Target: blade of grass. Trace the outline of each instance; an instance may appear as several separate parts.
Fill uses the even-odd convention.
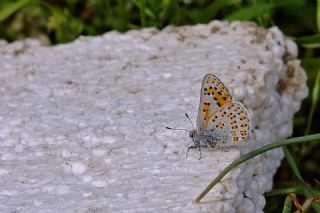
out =
[[[319,44],[320,42],[320,34],[317,34],[313,35],[300,37],[295,39],[295,43],[296,42],[301,45],[306,45]]]
[[[316,203],[312,203],[312,206],[315,211],[315,212],[320,213],[320,205]]]
[[[320,58],[306,58],[302,59],[302,66],[305,67],[318,67],[316,68],[320,67]]]
[[[274,189],[271,191],[267,193],[264,194],[267,196],[284,195],[290,193],[294,193],[300,195],[304,195],[305,191],[304,187],[300,185],[299,186],[293,187],[288,188]],[[315,187],[316,188],[310,188],[311,194],[315,195],[316,196],[320,195],[320,190]]]
[[[0,22],[4,21],[5,20],[13,14],[18,10],[21,9],[35,1],[33,0],[22,0],[18,1],[13,1],[9,3],[7,3],[5,7],[1,8],[0,13]]]
[[[132,3],[137,6],[139,10],[140,18],[141,26],[144,27],[147,25],[146,19],[145,8],[146,8],[145,5],[146,5],[145,0],[133,0]]]
[[[305,134],[308,134],[310,131],[311,126],[313,117],[314,114],[318,104],[320,96],[320,70],[318,70],[318,71],[315,82],[312,92],[312,96],[310,112],[309,114],[307,126]],[[319,213],[320,211],[320,205],[315,203],[312,203],[312,206],[315,211]],[[304,154],[308,152],[308,147],[305,145],[303,145],[302,148],[302,155],[306,155]],[[308,187],[307,190],[307,195],[312,196],[319,195],[319,193],[312,193]]]
[[[319,33],[320,31],[320,0],[317,0],[316,15],[317,13],[316,17],[317,29]]]
[[[238,20],[242,21],[251,20],[260,14],[262,14],[273,9],[273,5],[271,4],[261,4],[263,5],[255,6],[249,6],[239,10],[225,17],[224,20],[232,21],[234,20]]]
[[[306,127],[305,135],[307,135],[310,131],[311,126],[314,114],[319,101],[320,93],[320,70],[318,70],[314,86],[313,85],[312,95],[311,106],[308,118],[307,129]]]
[[[304,192],[303,194],[307,197],[311,197],[320,194],[318,193],[314,193],[314,191],[309,186],[305,184],[305,182],[302,177],[298,168],[290,152],[286,146],[284,146],[283,149],[285,156],[285,157],[293,172],[296,177],[300,182],[303,188]],[[313,205],[314,209],[318,212],[319,212],[319,205],[315,205],[317,204]],[[307,208],[310,206],[306,207]],[[311,206],[311,203],[310,204]]]
[[[307,211],[310,207],[311,206],[314,199],[315,198],[307,198],[305,202],[303,204],[301,208],[302,210],[302,212],[307,212]]]
[[[309,49],[319,48],[320,47],[320,43],[316,43],[312,44],[306,44],[300,45],[303,47]]]
[[[267,196],[283,195],[291,193],[302,194],[303,194],[304,190],[304,188],[300,186],[295,187],[286,188],[278,189],[274,189],[271,191],[265,194]]]
[[[257,13],[256,16],[257,16],[257,20],[260,26],[261,24],[261,27],[263,22],[262,21],[262,17],[261,14],[263,13]],[[254,8],[255,8],[255,11],[259,11],[259,10],[256,0],[251,0],[252,3]]]
[[[291,198],[295,207],[297,208],[297,212],[296,210],[295,213],[301,213],[301,205],[299,200],[296,195],[297,194],[291,193],[289,195]]]
[[[286,2],[281,2],[261,3],[257,4],[246,7],[244,7],[229,15],[224,18],[224,19],[229,21],[236,20],[244,21],[247,20],[251,20],[256,17],[258,17],[264,14],[265,13],[269,13],[273,10],[277,8],[300,7],[302,6],[306,3],[302,1],[284,1]]]
[[[226,8],[229,6],[239,4],[241,3],[241,0],[216,0],[209,4],[204,10],[199,13],[197,18],[197,22],[206,22],[208,21],[208,17],[213,18],[211,17],[216,17],[217,13],[218,12],[222,9]]]
[[[285,200],[284,205],[282,212],[283,213],[289,213],[291,212],[292,204],[292,199],[290,195],[287,195]]]
[[[285,194],[294,193],[299,195],[303,195],[307,197],[309,196],[304,192],[306,192],[305,188],[301,186],[297,186],[299,187],[295,187],[284,189],[277,189],[270,191],[272,192],[266,193],[266,196],[282,195]],[[316,195],[313,197],[318,197],[320,195],[320,191],[316,189],[311,188],[309,189],[311,193],[311,194]],[[320,209],[319,204],[316,203],[312,203],[311,205],[315,211],[315,212],[319,213],[320,211]]]
[[[273,149],[276,148],[283,146],[301,143],[304,142],[310,142],[318,140],[320,140],[320,134],[315,134],[311,135],[305,136],[300,137],[292,138],[273,143],[269,144],[268,144],[253,151],[247,154],[236,160],[227,167],[211,182],[195,200],[195,202],[200,202],[200,201],[216,184],[220,182],[222,178],[234,168],[236,167],[242,163],[256,156]]]
[[[305,185],[305,182],[302,177],[296,163],[295,162],[293,158],[293,157],[290,152],[286,146],[283,146],[283,150],[285,157],[293,172],[297,179],[304,185]]]

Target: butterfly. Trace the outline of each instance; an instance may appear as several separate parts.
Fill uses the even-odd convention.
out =
[[[196,126],[197,127],[190,131],[189,135],[192,140],[193,144],[188,147],[186,158],[190,149],[198,149],[200,153],[199,161],[201,158],[201,148],[212,148],[220,144],[244,141],[249,137],[249,122],[248,113],[245,107],[241,103],[233,102],[232,97],[223,83],[213,74],[206,74],[202,82],[200,97],[200,101],[197,118]],[[186,113],[187,118],[191,121],[187,114]]]

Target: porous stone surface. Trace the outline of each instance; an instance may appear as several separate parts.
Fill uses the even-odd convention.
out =
[[[206,25],[178,27],[168,27],[161,31],[150,29],[131,31],[124,34],[112,32],[96,37],[82,37],[71,43],[51,47],[43,46],[32,39],[9,44],[4,41],[0,43],[0,212],[237,212],[261,212],[265,204],[264,192],[271,189],[273,176],[283,156],[281,149],[272,150],[247,162],[229,174],[198,204],[191,202],[218,173],[242,154],[261,146],[289,136],[292,132],[294,113],[298,111],[302,99],[307,96],[306,76],[297,59],[297,47],[275,27],[265,30],[252,23],[214,21]],[[189,113],[192,120],[196,119],[202,78],[207,73],[213,73],[221,79],[236,101],[243,103],[248,110],[251,121],[252,134],[245,144],[238,145],[232,144],[224,149],[202,150],[202,159],[198,160],[199,154],[198,150],[191,150],[187,160],[185,156],[189,141],[188,132],[166,130],[165,126],[191,128],[183,113]]]

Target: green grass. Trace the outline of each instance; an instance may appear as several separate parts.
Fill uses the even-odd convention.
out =
[[[294,118],[294,129],[293,140],[297,137],[319,133],[320,127],[320,109],[319,105],[320,87],[320,0],[230,0],[218,0],[214,1],[204,0],[95,0],[84,1],[68,0],[63,1],[59,0],[0,0],[0,38],[12,41],[29,37],[33,37],[50,44],[66,43],[74,40],[80,35],[100,35],[111,30],[117,30],[123,32],[128,30],[149,27],[156,27],[161,29],[169,25],[190,25],[200,23],[207,23],[214,19],[252,21],[263,27],[269,27],[276,25],[288,36],[294,39],[299,46],[299,56],[307,73],[310,93],[307,99],[303,103],[300,111]],[[266,212],[288,212],[297,210],[293,201],[300,200],[302,207],[307,209],[312,206],[311,211],[320,212],[314,202],[308,202],[319,195],[319,185],[320,171],[319,167],[320,155],[320,144],[304,142],[284,148],[285,158],[274,180],[274,190],[266,194],[267,198]]]
[[[299,181],[301,185],[302,189],[306,196],[310,197],[320,195],[320,191],[310,188],[305,182],[302,177],[295,161],[287,147],[288,145],[292,145],[301,143],[320,142],[320,132],[319,134],[297,137],[284,140],[266,145],[255,150],[247,154],[242,156],[236,160],[223,170],[206,188],[195,200],[196,202],[200,202],[203,197],[218,183],[222,180],[223,177],[233,169],[239,165],[255,157],[268,151],[282,146],[287,160],[295,176]],[[320,206],[318,207],[320,211]]]

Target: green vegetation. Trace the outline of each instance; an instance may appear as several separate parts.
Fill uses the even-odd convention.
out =
[[[294,39],[299,45],[299,51],[302,64],[306,70],[309,79],[308,83],[310,90],[309,96],[303,103],[301,111],[296,115],[294,125],[294,137],[318,133],[320,129],[320,109],[319,105],[320,91],[320,0],[218,0],[213,1],[205,0],[93,0],[86,1],[64,0],[0,0],[0,38],[11,41],[29,37],[34,37],[50,44],[64,43],[74,40],[80,35],[99,35],[111,30],[117,30],[123,32],[132,29],[148,27],[156,27],[160,29],[168,25],[190,25],[200,23],[207,23],[214,19],[253,21],[265,28],[276,25],[288,36]],[[275,178],[274,190],[267,194],[267,201],[266,212],[289,212],[296,209],[300,201],[301,209],[305,210],[312,206],[311,211],[320,212],[318,202],[320,197],[319,190],[320,165],[319,167],[320,147],[319,138],[315,138],[315,143],[300,143],[288,147],[284,147],[285,159]]]
[[[317,196],[320,192],[320,190],[316,190],[311,188],[307,185],[303,179],[291,154],[286,146],[300,143],[313,142],[318,142],[320,139],[320,134],[316,134],[312,135],[305,136],[292,138],[273,143],[268,144],[253,151],[247,154],[242,156],[227,167],[209,184],[206,188],[195,200],[196,202],[200,202],[203,197],[218,183],[219,183],[226,174],[236,167],[242,163],[270,150],[275,149],[273,148],[283,147],[285,155],[290,166],[295,176],[301,184],[301,187],[309,197]],[[296,192],[289,189],[285,194],[289,193],[288,192],[292,193]],[[279,194],[279,189],[278,192]]]

